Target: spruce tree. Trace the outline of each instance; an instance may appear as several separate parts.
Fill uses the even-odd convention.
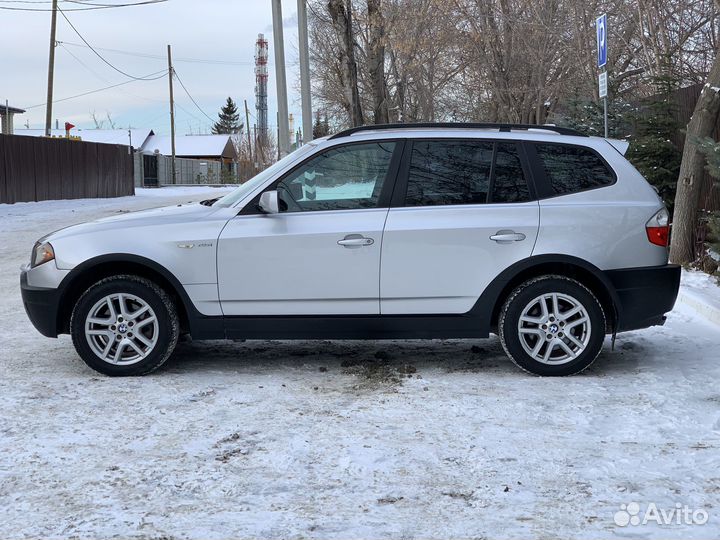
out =
[[[704,138],[699,141],[699,149],[705,156],[707,163],[706,168],[710,175],[720,181],[720,142],[716,142],[711,138]]]
[[[212,134],[234,134],[238,133],[242,130],[243,124],[240,120],[240,115],[237,106],[230,96],[228,97],[225,105],[223,106],[218,114],[219,121],[215,123],[212,128]]]
[[[681,150],[674,145],[673,139],[677,134],[680,127],[676,117],[677,107],[674,94],[678,86],[677,81],[668,76],[656,77],[654,84],[657,93],[647,100],[639,109],[636,120],[636,133],[630,140],[630,146],[626,156],[629,160],[658,192],[672,214],[674,204],[675,194],[682,156]]]
[[[700,152],[704,154],[707,162],[706,168],[712,177],[720,181],[720,142],[716,142],[711,138],[706,138],[699,141],[698,146]],[[716,254],[720,254],[720,211],[710,212],[707,217],[708,231],[708,239],[710,247]]]
[[[604,133],[604,114],[603,105],[594,101],[576,97],[570,99],[565,107],[554,114],[553,120],[559,126],[572,128],[586,135],[603,137]],[[632,131],[631,120],[635,109],[632,105],[619,99],[611,99],[608,105],[608,134],[610,138],[619,139],[625,139]]]
[[[313,128],[313,139],[323,137],[329,134],[329,123],[326,114],[324,119],[325,120],[321,119],[320,111],[318,109],[315,113],[315,118]]]

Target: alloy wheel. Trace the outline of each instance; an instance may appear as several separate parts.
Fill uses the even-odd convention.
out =
[[[591,337],[591,322],[586,308],[576,299],[568,294],[556,293],[546,293],[535,298],[526,305],[521,314],[518,324],[518,331],[521,345],[526,353],[535,360],[545,364],[560,365],[574,360],[586,349]]]
[[[114,293],[106,296],[95,303],[88,313],[85,323],[85,335],[92,352],[105,362],[117,365],[129,365],[139,362],[151,353],[158,341],[159,329],[158,321],[155,313],[148,303],[135,295],[120,293]]]

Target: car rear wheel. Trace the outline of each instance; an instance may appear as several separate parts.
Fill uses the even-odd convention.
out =
[[[72,313],[70,327],[73,343],[78,353],[88,366],[106,375],[117,376],[142,375],[157,369],[166,361],[174,349],[179,336],[179,322],[175,305],[167,293],[150,280],[136,276],[122,275],[103,279],[88,289],[77,302]]]
[[[576,280],[556,275],[547,275],[528,280],[513,291],[504,304],[498,322],[500,337],[505,351],[518,366],[531,373],[544,376],[561,376],[579,373],[592,364],[602,349],[605,333],[605,317],[601,304],[590,290]]]

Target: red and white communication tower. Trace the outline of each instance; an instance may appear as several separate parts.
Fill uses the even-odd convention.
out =
[[[257,134],[258,138],[263,141],[267,139],[268,131],[268,108],[267,95],[268,71],[267,67],[268,61],[268,43],[263,34],[258,34],[255,51],[255,67],[256,83],[255,90],[256,100]]]

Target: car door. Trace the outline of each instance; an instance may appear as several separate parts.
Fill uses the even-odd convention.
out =
[[[381,314],[458,314],[468,312],[491,281],[502,271],[514,263],[531,255],[538,232],[539,208],[525,177],[526,169],[521,159],[520,148],[516,142],[481,139],[417,139],[406,144],[406,152],[386,224],[383,240],[381,275]]]
[[[231,220],[220,235],[218,246],[218,286],[222,310],[225,316],[254,315],[319,315],[378,314],[380,257],[383,229],[402,144],[394,141],[373,141],[332,147],[313,156],[266,189],[279,191],[280,213],[264,215],[255,210],[255,201],[251,202],[241,214]]]

